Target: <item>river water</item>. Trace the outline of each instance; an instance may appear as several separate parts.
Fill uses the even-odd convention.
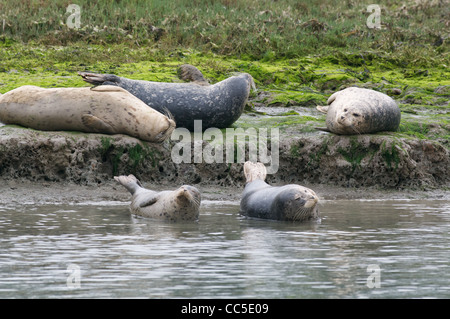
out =
[[[320,207],[322,218],[320,223],[299,224],[242,218],[239,214],[239,202],[203,201],[199,222],[169,223],[129,215],[127,202],[91,202],[72,204],[35,205],[31,203],[20,206],[0,205],[0,298],[302,298],[450,298],[450,200],[324,200]]]

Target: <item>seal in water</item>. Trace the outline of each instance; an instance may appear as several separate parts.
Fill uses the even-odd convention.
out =
[[[6,93],[0,97],[0,122],[7,124],[15,124],[39,130],[54,131],[62,130],[79,131],[90,133],[125,134],[150,142],[161,142],[170,136],[176,125],[172,119],[151,108],[127,91],[117,86],[104,86],[92,88],[42,88],[35,86],[23,86]]]
[[[318,128],[318,129],[344,135],[371,133],[382,131],[396,131],[399,127],[401,116],[400,110],[396,102],[389,96],[380,92],[368,89],[354,87],[350,87],[332,94],[327,101],[328,106],[318,106],[317,109],[323,113],[327,113],[326,122],[327,128]]]
[[[96,85],[117,85],[127,90],[153,108],[161,112],[167,109],[172,115],[178,127],[183,127],[194,131],[194,120],[202,120],[202,130],[212,127],[221,128],[227,128],[240,117],[243,111],[249,95],[251,87],[256,88],[251,74],[244,73],[234,76],[212,85],[207,82],[200,71],[192,65],[181,65],[178,73],[181,79],[191,81],[190,83],[170,83],[133,80],[109,74],[98,74],[83,72],[78,73],[86,82]]]
[[[156,218],[171,221],[188,221],[197,220],[199,216],[199,208],[201,200],[201,195],[197,188],[188,185],[184,185],[173,191],[165,191],[157,192],[144,188],[138,179],[132,174],[127,176],[115,176],[114,179],[124,186],[132,195],[130,210],[132,214],[148,217]]]
[[[265,219],[289,221],[300,221],[315,220],[319,219],[319,211],[317,206],[318,198],[314,191],[303,186],[292,184],[281,186],[270,186],[264,181],[266,176],[266,167],[261,163],[244,162],[244,174],[246,178],[246,184],[240,204],[240,213],[245,216]]]

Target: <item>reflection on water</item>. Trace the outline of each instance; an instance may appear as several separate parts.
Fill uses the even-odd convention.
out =
[[[0,206],[0,298],[64,298],[68,297],[91,298],[222,298],[371,298],[450,297],[450,255],[449,251],[450,201],[416,201],[412,200],[366,201],[339,200],[321,202],[322,223],[297,224],[243,218],[238,215],[239,202],[203,201],[199,222],[168,223],[130,216],[126,203],[113,202],[66,205],[27,205],[16,207]],[[371,276],[377,275],[380,284],[370,289],[367,284],[375,282]],[[380,270],[377,274],[370,271],[369,265],[378,265]],[[74,272],[70,265],[79,267],[79,273]]]

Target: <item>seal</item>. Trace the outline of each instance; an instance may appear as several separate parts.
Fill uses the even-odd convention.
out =
[[[132,195],[132,200],[130,206],[131,213],[139,216],[148,217],[170,221],[193,221],[198,220],[199,214],[199,209],[201,201],[201,195],[197,188],[189,185],[184,185],[173,191],[163,191],[159,192],[150,190],[143,187],[139,180],[132,174],[127,176],[116,176],[113,178],[126,188]]]
[[[322,112],[327,114],[326,121],[327,128],[318,128],[318,129],[342,135],[346,135],[372,133],[383,131],[396,131],[399,126],[401,118],[401,112],[396,102],[389,96],[380,92],[368,89],[354,87],[350,87],[343,90],[336,92],[330,96],[327,102],[328,106],[318,106],[317,109]]]
[[[243,192],[240,204],[240,214],[249,217],[274,220],[304,222],[302,221],[319,220],[319,211],[317,205],[318,201],[318,197],[313,190],[307,188],[296,184],[290,184],[282,186],[270,186],[265,182],[266,174],[266,168],[262,163],[244,162],[244,174],[246,178],[246,185]]]
[[[234,123],[241,115],[247,102],[251,88],[256,88],[251,74],[244,73],[230,77],[213,85],[209,84],[198,69],[191,65],[186,64],[179,68],[178,75],[182,80],[191,81],[187,83],[178,83],[156,82],[129,79],[110,74],[99,74],[84,72],[78,72],[84,81],[96,85],[115,85],[125,89],[143,101],[149,106],[161,112],[168,110],[172,115],[178,127],[183,127],[194,132],[194,120],[201,120],[202,130],[212,127],[225,128]]]
[[[124,134],[150,142],[161,142],[170,136],[176,125],[170,117],[150,108],[140,100],[122,88],[115,86],[104,86],[92,88],[87,87],[81,88],[42,88],[35,86],[23,86],[6,93],[0,97],[0,122],[7,124],[15,124],[39,130],[52,131],[59,131],[63,130],[78,131],[89,133]]]

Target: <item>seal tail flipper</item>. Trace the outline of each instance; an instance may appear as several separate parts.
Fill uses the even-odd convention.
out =
[[[95,85],[103,85],[107,84],[112,85],[116,85],[120,82],[120,78],[118,76],[110,74],[100,74],[85,72],[78,72],[78,75],[81,76],[84,81]]]
[[[177,74],[180,79],[186,81],[194,82],[196,84],[200,85],[205,86],[209,85],[208,81],[204,78],[203,74],[195,67],[191,65],[187,64],[185,64],[180,66],[177,70]]]
[[[261,163],[259,162],[255,163],[248,161],[244,163],[244,175],[246,178],[246,183],[248,183],[258,179],[264,181],[266,177],[267,173],[266,167]]]
[[[123,176],[114,176],[114,179],[121,184],[132,194],[134,194],[135,193],[137,189],[142,188],[142,184],[140,182],[134,175],[131,174],[127,176],[121,175]]]

